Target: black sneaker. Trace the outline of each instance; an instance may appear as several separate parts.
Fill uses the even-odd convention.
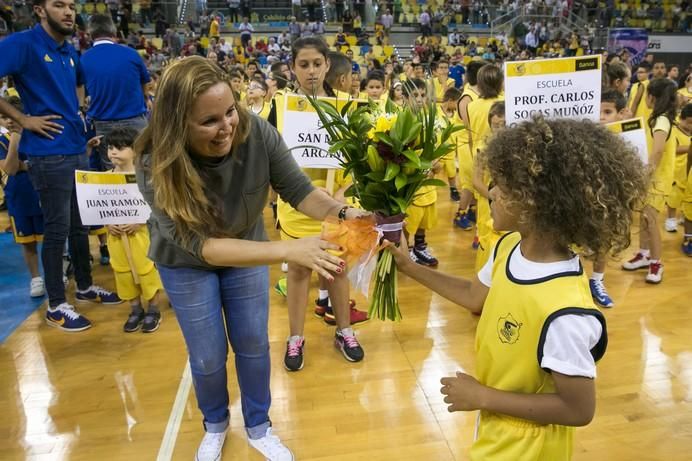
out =
[[[124,332],[134,332],[140,329],[145,316],[144,311],[139,311],[138,313],[132,312],[129,316],[124,326]]]
[[[450,198],[451,200],[456,202],[460,201],[460,195],[458,189],[454,187],[455,188],[450,188]]]
[[[429,266],[433,267],[438,265],[438,260],[431,254],[427,248],[427,244],[423,244],[414,247],[412,251],[416,258],[417,263],[425,266]]]
[[[347,360],[351,362],[360,362],[364,357],[364,351],[357,340],[353,331],[350,327],[342,330],[337,330],[335,334],[335,345],[342,353]]]
[[[147,312],[144,316],[142,326],[142,333],[150,333],[154,332],[159,328],[161,321],[161,316],[160,312]]]
[[[301,336],[291,336],[287,342],[287,347],[284,359],[284,366],[289,371],[298,371],[302,369],[304,365],[303,351],[305,344],[305,339]]]

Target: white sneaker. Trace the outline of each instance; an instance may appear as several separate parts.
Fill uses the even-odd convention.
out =
[[[648,268],[650,261],[649,257],[642,254],[642,253],[638,252],[634,257],[622,264],[622,268],[625,270],[631,271],[644,268]]]
[[[674,218],[666,218],[664,226],[666,231],[669,232],[677,232],[678,219]]]
[[[30,286],[30,297],[42,297],[45,293],[45,287],[44,280],[40,277],[32,278]]]
[[[284,261],[281,265],[281,270],[283,273],[287,273],[288,271],[288,264],[285,262]]]
[[[649,270],[645,279],[646,283],[657,284],[662,281],[663,267],[662,263],[660,262],[651,262],[649,266]]]
[[[195,461],[220,461],[223,447],[228,429],[218,433],[212,433],[206,432],[199,446],[195,457]]]
[[[257,439],[248,439],[250,445],[258,451],[269,461],[293,461],[294,459],[292,452],[287,447],[281,443],[279,437],[272,434],[272,428],[268,426],[266,434],[264,437]]]

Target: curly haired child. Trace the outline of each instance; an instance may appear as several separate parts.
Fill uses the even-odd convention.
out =
[[[539,118],[496,132],[480,156],[495,186],[489,191],[494,229],[510,231],[498,241],[488,262],[472,280],[440,273],[409,262],[404,248],[390,246],[400,270],[435,292],[481,316],[476,331],[476,378],[457,371],[456,376],[443,378],[441,391],[450,411],[480,411],[476,439],[470,450],[471,460],[570,460],[573,444],[574,427],[587,425],[593,417],[596,403],[595,390],[596,362],[604,355],[607,343],[605,318],[594,305],[581,260],[570,251],[573,246],[588,247],[598,254],[616,253],[628,247],[633,213],[645,199],[648,182],[647,171],[633,148],[605,129],[589,121],[563,120],[545,120]]]

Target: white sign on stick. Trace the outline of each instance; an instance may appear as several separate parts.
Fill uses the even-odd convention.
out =
[[[300,168],[341,169],[338,153],[332,154],[328,152],[331,140],[327,132],[323,127],[315,110],[305,96],[286,94],[284,98],[284,116],[282,136]],[[345,103],[345,101],[338,101],[334,98],[318,98],[331,103],[336,107],[341,107],[337,103]]]
[[[76,170],[75,174],[77,198],[82,224],[87,225],[104,225],[137,224],[146,223],[151,213],[150,208],[139,191],[134,174],[129,174],[106,172],[95,172]]]
[[[534,114],[541,114],[546,118],[555,118],[588,119],[598,123],[600,115],[601,79],[601,55],[590,56],[511,62],[504,63],[506,122],[508,126],[531,118]]]
[[[645,127],[643,119],[640,116],[639,118],[629,119],[608,124],[606,126],[611,132],[619,134],[622,138],[634,146],[644,164],[648,164],[648,146],[646,136]]]

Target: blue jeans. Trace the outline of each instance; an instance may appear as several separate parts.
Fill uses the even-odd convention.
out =
[[[111,131],[117,128],[133,128],[140,132],[147,126],[148,122],[146,117],[143,113],[142,115],[127,119],[111,121],[102,121],[94,120],[93,122],[96,135],[103,135],[107,141],[107,137]],[[113,169],[113,165],[107,154],[107,142],[103,142],[99,146],[95,148],[95,152],[100,156],[102,170],[105,171]]]
[[[76,169],[89,170],[86,154],[70,155],[28,156],[30,178],[39,196],[44,219],[45,230],[41,256],[45,274],[45,283],[50,307],[56,307],[60,304],[66,302],[65,289],[63,282],[63,251],[65,242],[69,237],[69,249],[78,290],[88,289],[92,284],[89,251],[88,229],[82,225],[77,204],[74,173]]]
[[[223,432],[229,424],[227,377],[226,361],[229,341],[234,353],[237,377],[239,384],[243,417],[250,439],[262,438],[270,424],[268,413],[271,404],[270,385],[270,364],[268,332],[269,286],[269,272],[266,266],[246,268],[228,268],[215,271],[157,265],[160,276],[186,341],[194,386],[199,407],[204,417],[206,432]]]

